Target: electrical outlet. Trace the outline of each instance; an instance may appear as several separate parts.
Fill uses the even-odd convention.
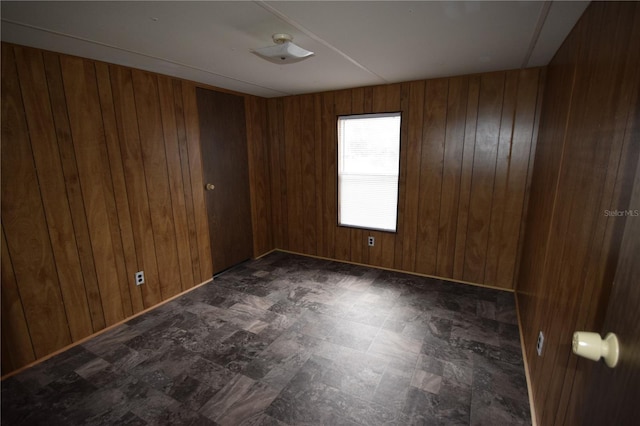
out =
[[[540,331],[539,334],[537,341],[537,345],[536,347],[538,356],[541,356],[544,343],[544,335],[542,331]]]
[[[375,237],[371,236],[369,236],[368,239],[368,246],[373,247],[375,244]]]
[[[144,272],[142,271],[140,271],[135,273],[135,282],[137,286],[144,284],[145,281],[144,276]]]

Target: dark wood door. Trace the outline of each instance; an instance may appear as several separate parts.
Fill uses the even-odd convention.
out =
[[[640,164],[635,181],[631,204],[625,227],[617,269],[603,329],[599,330],[602,336],[609,332],[615,333],[618,337],[620,345],[620,356],[618,364],[614,369],[609,368],[601,361],[594,366],[588,380],[588,398],[585,406],[586,414],[583,418],[586,425],[637,425],[640,418],[640,217],[636,216],[640,210]]]
[[[197,94],[204,179],[208,186],[213,184],[213,189],[208,189],[205,194],[208,216],[213,268],[214,274],[219,272],[250,258],[252,254],[252,237],[245,113],[243,97],[235,95],[198,88]]]

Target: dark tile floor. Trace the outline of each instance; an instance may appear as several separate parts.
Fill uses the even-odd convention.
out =
[[[510,293],[276,252],[260,260],[249,261],[225,273],[210,283],[2,382],[2,424],[49,425],[142,425],[146,424],[197,425],[301,425],[451,424],[497,425],[530,424],[529,406],[513,298]]]

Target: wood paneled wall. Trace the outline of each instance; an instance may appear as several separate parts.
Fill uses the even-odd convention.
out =
[[[536,68],[337,91],[267,100],[273,241],[275,247],[302,253],[368,264],[512,289],[518,260],[521,220],[525,213],[525,200],[544,72]],[[394,233],[369,231],[337,226],[336,162],[337,156],[336,116],[340,115],[402,111],[398,232]],[[367,247],[368,235],[375,236],[375,247]]]
[[[245,103],[247,126],[247,134],[249,169],[250,194],[252,211],[253,241],[253,251],[255,258],[274,249],[273,241],[271,199],[271,188],[267,120],[267,99],[247,95]]]
[[[195,85],[181,80],[119,66],[2,43],[2,373],[6,373],[124,319],[211,278],[212,272],[207,219],[204,203]],[[146,282],[139,287],[134,284],[134,272],[144,269]]]
[[[626,210],[629,206],[630,188],[633,182],[640,151],[640,3],[592,2],[549,65],[531,189],[531,196],[517,292],[527,358],[531,375],[536,412],[541,425],[563,424],[572,425],[589,423],[580,417],[585,388],[583,382],[592,363],[571,355],[570,344],[574,330],[606,332],[615,330],[600,330],[611,287],[625,218],[606,215],[606,210]],[[536,339],[540,329],[546,334],[542,357],[536,354]]]

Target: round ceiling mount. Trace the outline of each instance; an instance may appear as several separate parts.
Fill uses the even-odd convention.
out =
[[[298,62],[314,55],[314,52],[305,49],[297,45],[292,42],[293,38],[290,34],[282,33],[277,33],[272,35],[272,38],[275,43],[275,45],[252,50],[253,53],[260,56],[268,61],[279,64],[288,64]]]
[[[291,35],[284,33],[276,33],[278,34],[273,34],[272,37],[273,41],[277,44],[282,44],[286,42],[290,42],[294,39]]]

